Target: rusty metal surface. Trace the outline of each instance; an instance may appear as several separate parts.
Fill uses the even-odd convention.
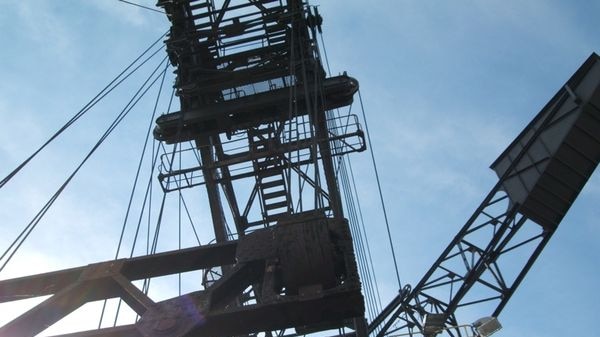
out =
[[[315,212],[289,217],[285,224],[253,232],[240,240],[134,258],[102,262],[83,267],[12,280],[0,281],[0,296],[6,301],[20,299],[14,294],[53,295],[48,299],[1,328],[0,336],[34,336],[87,302],[120,297],[142,318],[134,325],[65,335],[70,336],[226,336],[297,327],[322,326],[325,320],[327,328],[338,326],[349,318],[361,316],[364,311],[363,301],[347,225],[345,221],[329,219]],[[137,279],[161,276],[225,265],[231,266],[230,271],[206,289],[159,302],[155,302],[130,282]],[[262,294],[260,302],[242,306],[237,306],[237,300],[247,288],[257,283]],[[302,268],[298,268],[297,261],[303,262]],[[269,249],[256,250],[258,245]]]

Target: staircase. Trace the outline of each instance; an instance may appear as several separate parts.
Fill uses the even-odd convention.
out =
[[[248,227],[262,224],[266,227],[274,223],[284,216],[292,212],[291,199],[287,188],[284,172],[285,167],[282,155],[274,150],[279,141],[274,124],[270,124],[251,129],[248,132],[249,145],[252,153],[256,154],[256,159],[253,160],[253,165],[256,175],[258,190],[260,198],[263,219],[261,221],[250,223]]]

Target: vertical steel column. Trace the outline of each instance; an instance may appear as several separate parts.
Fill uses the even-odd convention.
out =
[[[226,198],[233,216],[236,229],[238,236],[243,236],[247,222],[246,218],[241,216],[234,188],[232,183],[230,171],[228,165],[224,165],[220,167],[222,173],[221,182],[224,192]],[[223,160],[225,156],[222,144],[220,138],[217,136],[215,140],[214,146],[218,160]]]
[[[338,187],[332,158],[326,121],[325,112],[320,109],[316,112],[315,125],[316,137],[318,141],[319,150],[321,154],[321,159],[325,176],[330,202],[331,209],[335,218],[343,218],[343,211],[340,199],[340,193]]]
[[[223,242],[228,240],[226,224],[224,213],[217,182],[218,176],[215,168],[214,167],[214,152],[210,135],[196,139],[196,144],[202,160],[202,169],[209,201],[214,230],[215,234],[215,238],[217,243]]]

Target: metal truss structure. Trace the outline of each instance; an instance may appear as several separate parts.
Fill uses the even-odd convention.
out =
[[[134,324],[62,335],[76,337],[293,336],[348,327],[356,336],[416,333],[432,337],[442,332],[463,337],[456,314],[461,308],[474,306],[494,317],[501,312],[545,246],[600,160],[600,58],[594,53],[497,160],[492,165],[500,180],[414,289],[407,286],[368,325],[350,228],[344,214],[336,176],[334,157],[365,150],[365,139],[356,116],[336,114],[334,110],[351,104],[359,82],[346,74],[327,77],[322,65],[316,37],[322,20],[316,9],[299,0],[224,0],[217,5],[213,0],[159,0],[172,26],[166,43],[168,56],[177,73],[175,88],[180,101],[180,110],[157,118],[154,138],[176,146],[174,152],[161,158],[160,184],[165,192],[202,186],[206,189],[215,237],[215,244],[133,258],[103,262],[83,267],[9,280],[0,281],[0,302],[51,295],[47,300],[0,328],[0,337],[34,336],[87,302],[119,297],[140,316]],[[157,303],[131,282],[196,270],[205,271],[200,290]],[[188,156],[187,167],[173,167],[175,155]]]
[[[218,4],[210,0],[160,0],[157,5],[163,8],[172,26],[165,44],[170,61],[176,68],[176,94],[180,100],[180,110],[158,117],[154,133],[155,139],[176,145],[174,152],[163,157],[159,179],[166,192],[203,185],[207,191],[216,244],[131,259],[111,261],[76,269],[0,282],[1,301],[52,294],[50,298],[0,329],[0,336],[34,336],[85,303],[118,297],[127,303],[141,318],[133,325],[72,334],[68,336],[177,336],[290,335],[295,328],[297,334],[348,327],[365,336],[364,302],[348,222],[344,218],[333,160],[337,156],[365,149],[364,136],[355,116],[335,114],[332,110],[351,104],[359,82],[345,74],[328,78],[322,66],[316,38],[321,22],[318,12],[301,1],[245,0],[226,0]],[[193,270],[204,270],[201,290],[157,303],[133,285],[132,281]],[[175,155],[190,158],[188,167],[173,168]],[[239,192],[249,190],[242,199]]]
[[[163,7],[172,24],[170,35],[166,43],[170,60],[177,68],[177,94],[180,98],[181,111],[159,116],[154,132],[155,138],[170,143],[194,142],[194,150],[179,148],[190,155],[200,154],[200,164],[174,171],[168,157],[164,159],[160,180],[167,191],[205,184],[209,199],[217,242],[225,241],[227,237],[225,211],[230,214],[238,236],[244,236],[248,231],[273,225],[289,214],[318,209],[333,217],[342,217],[342,208],[334,173],[333,156],[365,150],[364,137],[355,116],[338,116],[326,112],[352,103],[353,95],[358,89],[358,81],[346,75],[326,78],[315,39],[321,17],[300,1],[224,1],[219,9],[212,1],[159,1],[159,6]],[[235,184],[253,187],[246,201],[239,200]],[[220,201],[219,185],[227,201],[226,206]]]
[[[246,239],[226,242],[129,259],[109,261],[82,267],[1,282],[0,287],[3,302],[53,294],[53,296],[0,329],[0,336],[34,336],[85,303],[110,298],[122,298],[141,318],[134,324],[60,336],[223,336],[246,335],[262,331],[274,331],[294,327],[299,333],[353,323],[347,319],[363,316],[362,297],[352,249],[352,240],[346,223],[342,220],[324,219],[321,214],[300,214],[293,222],[279,225],[247,235]],[[228,272],[206,289],[156,303],[134,285],[132,281],[202,269],[207,270],[216,267],[229,267]],[[255,298],[241,298],[244,289],[254,288]],[[295,257],[303,253],[304,261]],[[315,270],[314,264],[320,265],[321,270]]]
[[[588,59],[494,163],[490,166],[498,175],[499,181],[433,265],[414,288],[407,287],[370,323],[369,332],[381,336],[394,333],[417,331],[426,336],[433,336],[443,330],[454,336],[462,336],[460,329],[447,329],[460,325],[455,314],[461,307],[477,307],[478,311],[497,318],[537,258],[600,161],[600,57],[593,53]]]

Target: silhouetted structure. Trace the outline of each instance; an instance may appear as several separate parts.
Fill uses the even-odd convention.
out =
[[[0,329],[0,336],[33,336],[87,302],[120,296],[141,318],[135,324],[65,335],[70,336],[213,336],[286,336],[349,327],[359,336],[392,334],[411,330],[432,337],[447,328],[460,325],[455,316],[457,308],[485,303],[494,307],[491,317],[500,313],[556,229],[560,221],[600,161],[600,61],[594,53],[492,165],[500,180],[415,288],[405,287],[387,307],[367,325],[363,299],[350,230],[344,214],[337,184],[334,157],[365,149],[364,135],[355,117],[349,114],[343,121],[330,110],[351,104],[359,82],[346,74],[327,78],[319,54],[317,36],[322,20],[317,10],[298,0],[224,0],[219,8],[210,0],[160,0],[158,6],[163,8],[172,25],[166,44],[169,58],[177,70],[176,92],[180,100],[180,110],[157,118],[154,138],[172,144],[192,141],[195,148],[177,150],[198,152],[201,165],[175,169],[168,157],[159,178],[165,192],[204,185],[208,196],[216,243],[188,249],[94,264],[89,266],[0,282],[0,302],[51,294],[55,295]],[[201,269],[205,270],[202,290],[156,303],[130,282],[131,281]],[[507,276],[504,266],[508,264],[519,271]],[[227,218],[232,220],[236,233],[229,233]],[[447,332],[460,337],[458,328]]]

